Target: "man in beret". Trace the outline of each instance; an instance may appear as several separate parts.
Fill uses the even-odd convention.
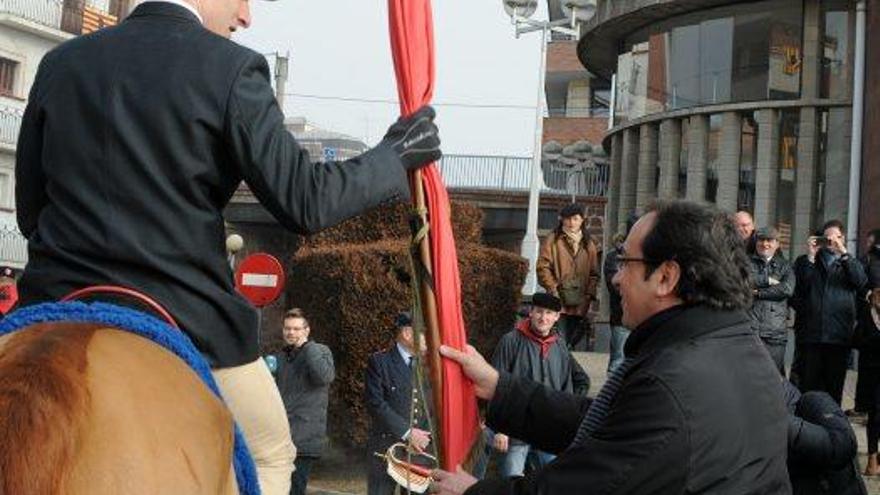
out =
[[[586,396],[589,386],[589,377],[575,360],[554,327],[560,317],[562,306],[560,299],[548,293],[536,293],[532,299],[532,305],[528,318],[518,322],[513,330],[504,335],[496,346],[492,361],[494,368],[541,383],[554,390]],[[538,450],[519,440],[497,432],[492,440],[493,448],[502,454],[499,466],[501,477],[523,476],[528,453],[533,452],[539,466],[547,465],[555,456]]]

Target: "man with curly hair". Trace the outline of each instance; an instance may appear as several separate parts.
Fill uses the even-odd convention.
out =
[[[780,376],[764,347],[752,330],[747,312],[752,300],[749,261],[730,216],[711,206],[682,200],[657,204],[634,225],[618,258],[619,270],[613,279],[622,296],[623,324],[633,329],[625,347],[626,360],[613,372],[595,400],[549,389],[542,385],[492,368],[472,347],[462,352],[443,346],[440,353],[459,362],[475,384],[477,396],[488,400],[487,426],[521,439],[541,450],[559,455],[553,463],[523,478],[478,481],[465,473],[436,472],[436,492],[447,494],[599,493],[608,494],[791,494],[786,465],[787,415]]]

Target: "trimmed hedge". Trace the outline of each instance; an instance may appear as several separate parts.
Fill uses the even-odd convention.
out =
[[[401,231],[384,216],[374,213],[360,218],[363,224],[352,220],[335,232],[326,232],[309,241],[310,248],[302,250],[294,257],[292,270],[295,274],[288,288],[288,300],[294,305],[305,309],[310,321],[312,339],[330,346],[334,355],[337,377],[331,388],[328,423],[330,436],[340,445],[358,447],[365,445],[369,429],[369,419],[363,401],[365,369],[369,355],[393,343],[393,319],[398,311],[410,308],[410,287],[401,280],[400,273],[409,273],[408,240],[385,240],[369,243],[329,246],[334,235],[353,240],[356,234],[369,238],[398,235]],[[519,302],[521,286],[527,269],[526,260],[512,253],[488,248],[472,242],[458,243],[459,268],[461,273],[463,309],[470,340],[482,353],[488,353],[502,334],[511,328]],[[476,208],[458,206],[453,210],[467,218],[465,237],[478,238],[479,224],[473,229]],[[281,347],[280,335],[276,335],[273,342],[265,342],[268,349]],[[378,218],[377,228],[365,224]]]
[[[412,210],[408,204],[397,202],[376,208],[336,226],[304,239],[303,247],[310,249],[325,247],[336,247],[348,244],[365,244],[388,240],[399,240],[408,239],[410,235],[409,224],[409,217]],[[470,204],[453,202],[451,212],[453,232],[457,245],[465,243],[480,243],[484,214],[480,208]]]

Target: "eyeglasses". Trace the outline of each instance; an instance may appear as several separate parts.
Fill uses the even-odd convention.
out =
[[[627,263],[644,263],[648,265],[657,265],[662,262],[646,258],[632,257],[618,256],[616,262],[617,260],[617,271],[621,270],[625,268]]]

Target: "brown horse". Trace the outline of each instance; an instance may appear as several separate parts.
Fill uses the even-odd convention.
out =
[[[233,448],[233,425],[230,413],[183,361],[165,349],[137,335],[96,324],[60,322],[36,324],[0,339],[0,495],[238,494],[232,462]]]

